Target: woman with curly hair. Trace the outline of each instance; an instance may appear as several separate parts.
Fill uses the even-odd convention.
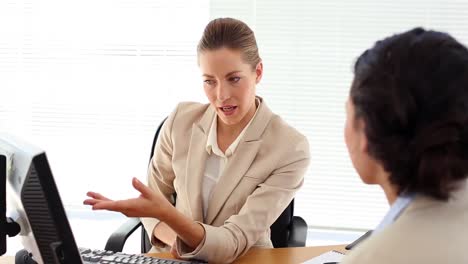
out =
[[[347,119],[345,127],[345,139],[352,162],[363,182],[381,186],[391,207],[389,212],[370,237],[349,254],[342,263],[376,264],[417,263],[433,264],[448,263],[468,263],[466,248],[468,244],[468,190],[466,184],[468,173],[468,49],[448,34],[416,28],[410,31],[392,36],[378,42],[359,57],[355,65],[355,75],[347,104]]]

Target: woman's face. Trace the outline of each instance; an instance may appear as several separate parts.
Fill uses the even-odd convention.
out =
[[[255,88],[262,76],[263,68],[262,63],[257,64],[255,71],[251,65],[243,61],[241,51],[224,48],[215,50],[209,51],[205,51],[199,54],[199,65],[202,73],[204,90],[211,106],[215,108],[220,121],[229,126],[247,124],[255,113]]]
[[[363,119],[355,119],[354,105],[349,97],[346,103],[346,113],[347,111],[344,133],[345,141],[351,161],[362,181],[368,184],[373,184],[377,183],[379,169],[377,161],[368,154],[367,147],[367,139],[364,130],[365,125]]]

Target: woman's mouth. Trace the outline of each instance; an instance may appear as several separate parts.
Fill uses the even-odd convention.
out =
[[[237,106],[230,105],[226,105],[228,106],[223,106],[218,108],[223,112],[224,115],[229,116],[233,114],[234,114],[234,113],[237,108]]]

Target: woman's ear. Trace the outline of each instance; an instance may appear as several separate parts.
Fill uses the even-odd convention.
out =
[[[368,153],[368,141],[365,132],[365,128],[366,126],[364,121],[362,118],[358,118],[360,119],[356,120],[356,128],[358,132],[359,142],[359,148],[362,153]]]
[[[261,60],[257,65],[255,70],[256,74],[256,84],[258,84],[262,78],[263,74],[263,64]]]

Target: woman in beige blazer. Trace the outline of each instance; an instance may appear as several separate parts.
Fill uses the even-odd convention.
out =
[[[142,194],[137,198],[120,201],[112,201],[97,193],[89,192],[90,199],[84,201],[95,209],[104,209],[122,212],[127,216],[141,217],[154,247],[169,247],[176,256],[218,262],[231,262],[254,246],[261,247],[273,247],[270,238],[270,226],[284,210],[303,183],[303,177],[309,162],[309,146],[306,138],[270,110],[262,98],[256,96],[256,84],[262,79],[263,65],[259,56],[254,34],[246,24],[234,19],[224,18],[211,21],[207,26],[198,46],[198,61],[202,73],[204,90],[210,104],[180,103],[166,121],[156,145],[156,151],[149,168],[148,187],[134,178],[133,185]],[[173,201],[175,192],[177,199]]]
[[[446,263],[468,263],[468,191],[466,180],[468,173],[468,49],[447,34],[419,28],[381,40],[361,55],[355,65],[355,75],[347,105],[347,120],[345,130],[345,137],[352,163],[363,181],[368,184],[379,184],[383,190],[391,207],[389,212],[371,236],[344,258],[342,264],[388,264],[411,263],[437,264]]]

